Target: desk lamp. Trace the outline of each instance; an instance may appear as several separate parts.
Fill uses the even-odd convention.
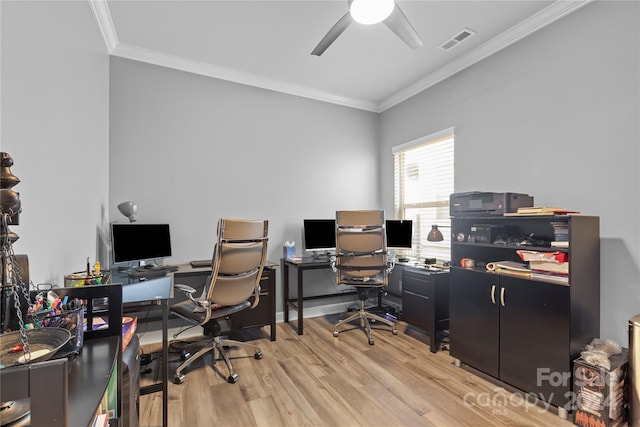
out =
[[[137,219],[136,215],[137,213],[137,204],[132,201],[127,201],[121,203],[117,206],[118,210],[126,217],[128,218],[130,222],[135,222]]]
[[[428,241],[441,241],[445,240],[437,225],[432,225],[432,230],[428,233],[427,238]]]

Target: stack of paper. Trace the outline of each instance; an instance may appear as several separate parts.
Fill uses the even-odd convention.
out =
[[[569,269],[568,254],[563,252],[541,252],[525,250],[518,250],[517,252],[521,259],[528,262],[531,273],[531,277],[534,278],[550,280],[562,283],[568,283]]]
[[[575,214],[580,212],[575,211],[571,211],[564,208],[543,206],[537,206],[533,207],[521,207],[517,209],[517,212],[511,213],[505,213],[504,216],[535,216],[556,215],[560,215]]]

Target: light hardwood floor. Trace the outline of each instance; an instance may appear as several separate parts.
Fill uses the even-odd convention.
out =
[[[263,332],[254,342],[262,347],[263,359],[255,360],[252,353],[232,348],[231,356],[244,356],[231,361],[239,374],[238,384],[225,383],[226,369],[222,361],[215,365],[224,372],[222,377],[212,367],[210,354],[188,372],[182,385],[169,384],[169,426],[222,426],[226,427],[245,426],[324,426],[328,427],[369,426],[555,426],[566,427],[574,424],[536,405],[522,393],[512,393],[455,365],[445,349],[433,354],[428,351],[428,336],[402,322],[398,323],[398,336],[380,328],[375,330],[376,344],[370,347],[363,331],[357,330],[344,331],[337,339],[331,334],[338,315],[306,319],[304,335],[299,337],[291,324],[277,324],[277,341],[271,342]],[[141,427],[161,426],[161,393],[141,396],[140,415]],[[179,357],[179,353],[170,353],[170,366],[175,367]],[[155,373],[143,375],[141,381],[151,381]]]

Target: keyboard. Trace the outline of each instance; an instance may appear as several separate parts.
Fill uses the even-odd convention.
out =
[[[194,268],[207,267],[211,267],[212,260],[195,260],[190,262],[190,265]]]
[[[178,266],[168,265],[162,266],[155,266],[149,267],[145,266],[141,267],[137,267],[130,275],[131,277],[138,278],[145,277],[143,278],[160,277],[166,275],[167,273],[176,271],[179,269]]]

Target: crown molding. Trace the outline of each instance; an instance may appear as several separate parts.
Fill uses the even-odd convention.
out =
[[[376,103],[343,97],[314,89],[268,78],[230,68],[222,67],[178,56],[120,43],[111,51],[111,55],[161,66],[209,77],[288,94],[368,111],[376,112],[377,107]]]
[[[521,22],[444,66],[387,98],[378,104],[378,112],[382,112],[410,98],[495,53],[526,37],[563,17],[592,2],[594,0],[578,0],[574,1],[558,0],[544,9]]]
[[[379,102],[373,102],[340,96],[335,94],[260,76],[233,69],[210,64],[135,46],[124,44],[119,42],[106,0],[88,0],[110,54],[111,55],[232,82],[362,110],[380,113],[408,99],[539,30],[561,18],[592,2],[594,0],[559,0],[504,32],[412,84]]]
[[[117,35],[106,0],[88,0],[93,14],[96,20],[108,50],[110,54],[119,43]]]

